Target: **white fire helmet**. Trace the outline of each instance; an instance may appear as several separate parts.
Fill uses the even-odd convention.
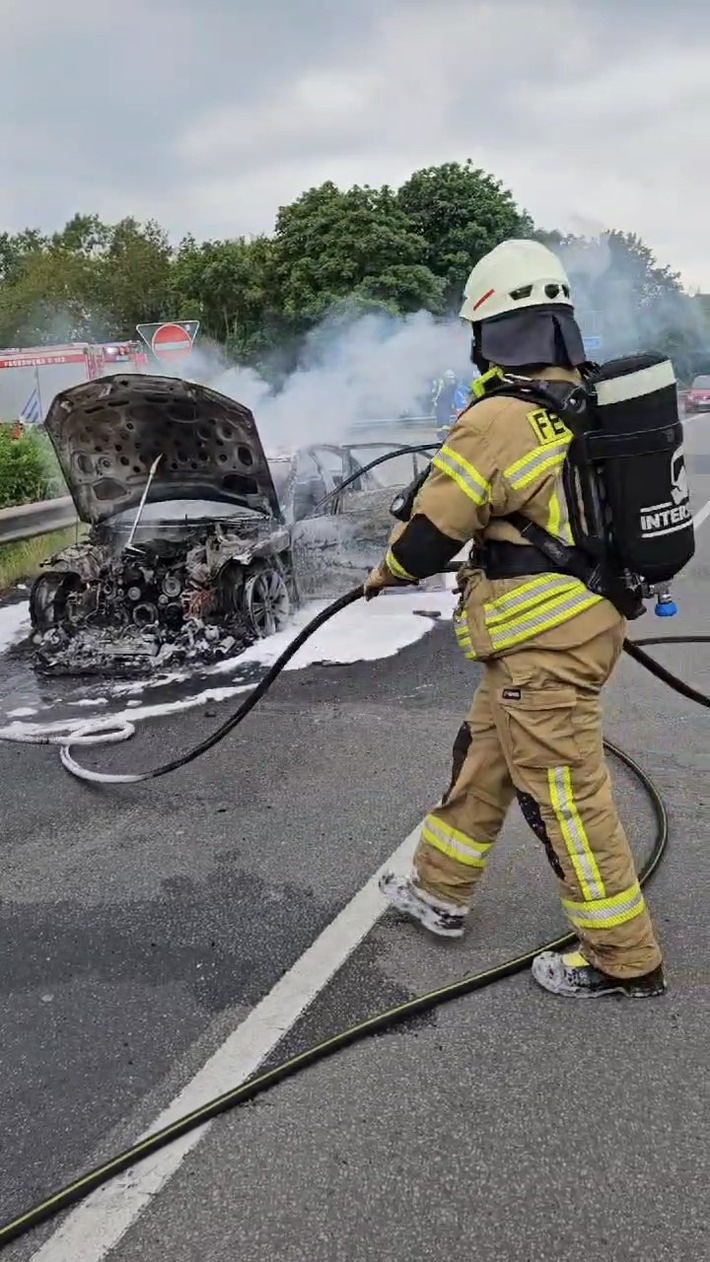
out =
[[[510,239],[495,247],[472,269],[466,283],[460,317],[472,324],[520,311],[526,308],[544,306],[557,306],[572,308],[569,279],[557,256],[540,242],[523,239]]]

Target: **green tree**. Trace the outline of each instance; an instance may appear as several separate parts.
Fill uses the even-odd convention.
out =
[[[684,293],[679,275],[669,267],[658,264],[650,248],[637,235],[611,230],[590,238],[555,231],[535,232],[535,236],[559,255],[582,302],[600,309],[617,293],[626,306],[631,302],[638,311],[653,311],[659,302],[667,302]],[[609,312],[609,318],[613,320],[613,312]]]
[[[258,236],[251,239],[241,238],[197,244],[192,236],[183,240],[177,253],[172,273],[172,290],[179,314],[186,318],[196,314],[200,317],[203,333],[222,344],[238,358],[250,362],[269,346],[271,330],[279,317],[276,289],[274,246],[268,237]]]
[[[591,240],[537,229],[500,182],[468,161],[418,169],[399,190],[356,186],[343,192],[331,181],[311,189],[279,211],[273,236],[199,242],[189,235],[175,251],[160,224],[128,218],[107,225],[95,214],[76,213],[60,230],[47,236],[34,227],[15,234],[0,231],[0,345],[26,345],[78,339],[133,337],[136,324],[172,318],[200,318],[203,333],[223,345],[236,360],[285,374],[295,366],[305,335],[324,319],[347,321],[370,310],[404,314],[424,309],[441,316],[457,310],[468,271],[489,249],[510,236],[531,236],[544,241],[563,256],[573,283],[577,313],[586,332],[602,332],[605,357],[655,345],[673,356],[679,375],[688,373],[697,348],[709,348],[710,299],[692,299],[683,291],[678,274],[657,262],[648,246],[633,233],[607,232]]]
[[[290,205],[279,209],[275,231],[276,271],[285,316],[302,329],[315,322],[343,299],[379,304],[383,308],[402,313],[423,309],[440,310],[443,287],[425,264],[426,244],[414,229],[390,188],[375,189],[356,186],[345,192],[328,182],[309,190]]]
[[[5,232],[0,232],[0,281],[4,284],[12,284],[20,274],[26,257],[31,253],[45,249],[48,243],[48,239],[35,229],[28,229],[18,234],[12,234]]]
[[[81,256],[50,247],[30,251],[21,258],[15,270],[12,282],[0,287],[0,345],[31,345],[83,339],[94,335],[94,329],[103,327],[103,319],[97,312],[96,276],[90,261]]]
[[[501,182],[477,168],[469,160],[463,164],[453,162],[418,170],[398,190],[396,200],[424,245],[423,260],[433,274],[443,282],[445,308],[451,312],[458,308],[467,276],[473,266],[490,250],[507,238],[532,235],[533,224],[527,213],[516,206],[511,192],[503,188]]]
[[[166,233],[154,220],[141,224],[129,217],[108,229],[104,238],[96,237],[96,294],[99,307],[106,315],[113,331],[109,335],[113,337],[133,337],[137,323],[157,321],[172,315],[169,306],[171,279],[172,250]]]
[[[20,344],[45,343],[55,341],[133,337],[136,323],[160,319],[168,314],[172,252],[166,234],[154,221],[141,225],[130,217],[115,225],[106,225],[95,215],[76,215],[49,239],[31,231],[15,237],[0,236],[0,278],[4,280],[0,294],[0,342]]]
[[[110,226],[103,223],[96,214],[84,215],[77,213],[60,231],[56,232],[46,244],[57,250],[64,251],[71,255],[79,255],[85,258],[99,258],[106,252],[111,240],[112,230]]]

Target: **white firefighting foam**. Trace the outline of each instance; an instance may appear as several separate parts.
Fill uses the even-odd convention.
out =
[[[454,606],[454,594],[447,589],[433,592],[387,592],[367,604],[363,602],[348,607],[323,627],[304,645],[287,665],[286,670],[301,670],[314,665],[335,665],[377,660],[393,656],[429,633],[438,620],[451,618]],[[326,600],[308,603],[294,614],[287,628],[206,672],[211,677],[235,674],[245,668],[268,668],[311,620],[329,604]],[[150,718],[157,718],[210,703],[226,701],[249,689],[250,684],[240,683],[210,686],[177,701],[142,704],[134,700],[123,703],[128,708],[112,713],[112,718],[134,722]],[[68,732],[84,725],[91,716],[84,710],[80,718],[61,720],[55,723],[18,723],[18,718],[30,716],[28,709],[11,711],[6,717],[15,721],[0,730],[0,737],[43,732],[48,733]],[[101,710],[111,698],[150,693],[154,698],[159,688],[189,678],[186,674],[176,673],[159,680],[112,685],[107,690],[107,697],[97,697],[80,704]],[[0,611],[0,651],[16,641],[29,627],[28,605],[22,604]],[[107,717],[103,708],[100,717]]]
[[[21,639],[30,631],[29,603],[24,601],[0,608],[0,653]]]

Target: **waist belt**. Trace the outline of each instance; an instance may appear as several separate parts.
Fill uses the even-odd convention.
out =
[[[560,566],[532,545],[519,545],[504,541],[491,541],[487,542],[472,555],[471,564],[482,569],[488,579],[510,579],[548,573],[570,573],[566,569]]]

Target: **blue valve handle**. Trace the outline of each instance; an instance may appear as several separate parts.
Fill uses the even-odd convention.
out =
[[[670,617],[675,616],[678,612],[678,607],[670,596],[663,597],[659,596],[657,599],[654,611],[657,617]]]

